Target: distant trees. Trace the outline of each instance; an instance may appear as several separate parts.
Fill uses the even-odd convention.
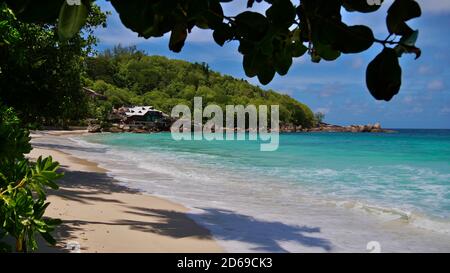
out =
[[[315,120],[315,122],[318,124],[323,123],[323,122],[325,118],[325,114],[321,112],[317,112],[314,114]]]
[[[141,104],[150,105],[169,113],[176,104],[192,105],[194,96],[202,96],[204,104],[216,104],[224,108],[228,104],[280,105],[280,116],[281,122],[311,127],[314,123],[314,114],[307,106],[286,95],[280,94],[272,90],[266,91],[250,84],[246,81],[237,79],[212,71],[206,63],[190,63],[178,60],[172,60],[159,56],[148,56],[134,47],[127,47],[117,46],[96,56],[87,58],[87,77],[84,82],[94,90],[107,96],[110,103],[116,107],[133,104]]]

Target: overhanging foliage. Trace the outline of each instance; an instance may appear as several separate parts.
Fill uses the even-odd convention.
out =
[[[239,51],[243,56],[243,67],[248,77],[257,77],[262,84],[269,84],[277,73],[283,75],[287,74],[295,58],[301,57],[308,52],[313,62],[336,60],[342,54],[352,54],[366,51],[375,43],[379,43],[386,47],[393,45],[398,58],[404,53],[414,53],[419,57],[420,51],[415,45],[418,32],[411,29],[406,22],[421,15],[420,5],[414,0],[395,0],[389,9],[386,18],[388,36],[385,40],[375,38],[372,30],[366,25],[358,25],[350,26],[343,22],[341,14],[343,9],[352,12],[368,13],[378,11],[384,0],[303,0],[297,1],[283,0],[247,0],[247,8],[251,7],[257,3],[265,2],[270,5],[264,14],[247,10],[237,14],[225,15],[221,4],[234,1],[231,0],[110,0],[124,25],[145,38],[160,37],[170,32],[169,48],[176,53],[181,51],[189,34],[194,27],[213,30],[213,40],[221,46],[230,41],[239,41]],[[86,19],[93,0],[69,1],[59,0],[33,1],[24,0],[4,0],[20,19],[27,22],[58,23],[58,33],[62,39],[68,39],[80,30]],[[367,72],[368,88],[375,98],[389,101],[400,90],[401,74],[398,70],[398,62],[391,59],[392,55],[384,54],[388,51],[384,50]],[[390,68],[385,73],[371,73],[379,70],[389,64]],[[387,75],[394,70],[394,75]]]

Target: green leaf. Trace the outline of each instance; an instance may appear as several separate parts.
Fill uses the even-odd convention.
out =
[[[270,8],[266,12],[267,17],[275,27],[284,28],[289,28],[294,22],[296,15],[296,11],[294,6],[290,0],[275,0]]]
[[[280,75],[286,75],[291,67],[293,62],[291,53],[286,49],[283,49],[280,51],[274,54],[275,67],[274,65],[276,72]]]
[[[30,0],[7,0],[5,1],[8,5],[8,7],[12,9],[17,17],[19,19],[25,22],[34,23],[54,23],[58,17],[60,10],[62,6],[67,0],[48,0],[44,1]]]
[[[368,66],[366,73],[366,83],[369,90],[373,97],[378,100],[382,100],[389,101],[399,92],[401,85],[401,80],[402,72],[397,55],[396,51],[391,48],[385,48]]]
[[[111,0],[111,3],[119,14],[122,22],[125,26],[138,33],[140,37],[143,37],[147,39],[151,37],[161,37],[166,33],[172,31],[176,23],[184,22],[187,25],[186,11],[172,1],[158,1],[136,0],[131,1],[115,0]]]
[[[236,35],[241,38],[256,42],[262,40],[269,28],[269,23],[266,17],[259,13],[247,11],[236,16],[235,20],[236,30]]]
[[[390,33],[393,34],[404,36],[410,35],[413,31],[405,22],[409,20],[421,16],[421,9],[419,5],[416,1],[412,0],[395,0],[395,1],[388,10],[388,14],[386,20],[387,26]]]
[[[243,56],[243,65],[244,71],[247,77],[254,77],[258,74],[259,70],[263,63],[262,64],[262,59],[260,55],[256,53],[251,53]]]
[[[364,51],[370,48],[373,44],[375,39],[372,31],[369,27],[362,25],[348,26],[342,25],[334,48],[346,54],[355,53],[359,53]]]
[[[240,43],[238,49],[239,52],[244,55],[251,54],[255,52],[255,43],[245,40],[240,40]]]
[[[311,61],[314,63],[320,63],[320,62],[322,59],[317,53],[314,49],[311,54]]]
[[[334,49],[329,45],[324,45],[319,43],[315,45],[315,49],[318,55],[323,59],[327,61],[331,61],[335,60],[340,57],[341,54],[342,53]]]
[[[40,232],[41,236],[45,239],[45,241],[52,245],[56,245],[57,242],[56,241],[53,236],[50,235],[52,234],[45,232]]]
[[[306,13],[311,14],[317,15],[323,18],[326,18],[331,20],[340,21],[341,19],[340,11],[341,11],[342,4],[341,0],[300,0]]]
[[[213,37],[215,41],[218,45],[223,46],[227,40],[228,41],[229,41],[233,39],[234,37],[233,29],[227,24],[221,24],[215,28],[213,33]]]
[[[36,204],[35,207],[34,212],[35,210],[35,217],[39,219],[41,219],[44,215],[45,211],[50,204],[48,201],[47,203],[41,202],[41,204]]]
[[[419,31],[417,30],[416,30],[408,36],[404,36],[400,39],[399,43],[403,45],[410,46],[415,46],[416,43],[419,35]]]
[[[177,53],[181,51],[185,43],[185,41],[187,37],[187,30],[185,25],[183,24],[177,24],[172,31],[169,43],[169,49]]]
[[[300,57],[302,56],[307,52],[308,48],[301,42],[294,42],[296,43],[292,43],[292,56],[295,57]]]
[[[61,40],[68,40],[70,39],[80,32],[81,28],[85,25],[88,15],[88,10],[84,3],[80,1],[80,5],[75,4],[73,5],[69,5],[66,0],[60,10],[58,25],[58,34]]]
[[[261,68],[259,71],[257,76],[259,81],[262,83],[260,84],[266,85],[271,82],[275,75],[275,69],[270,65],[266,65],[262,67]]]
[[[396,50],[398,57],[400,57],[405,53],[412,53],[416,55],[416,59],[418,59],[421,55],[421,50],[415,46],[415,44],[418,38],[419,33],[418,29],[412,33],[412,34],[408,36],[404,36],[400,39],[399,43],[394,49]]]
[[[273,33],[269,31],[263,39],[258,43],[256,47],[260,49],[261,53],[269,57],[273,55],[274,49],[274,33]]]
[[[223,23],[223,18],[222,18],[224,14],[222,7],[219,1],[220,0],[209,0],[211,1],[200,0],[206,2],[208,5],[206,10],[204,10],[203,14],[206,20],[207,26],[212,29],[216,29],[215,28]],[[190,5],[195,5],[194,3]]]

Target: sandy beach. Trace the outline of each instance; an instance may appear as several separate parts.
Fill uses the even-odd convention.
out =
[[[62,219],[63,223],[54,233],[58,243],[55,248],[44,245],[40,248],[40,252],[68,252],[68,245],[76,252],[79,246],[81,252],[164,252],[222,252],[223,250],[214,240],[208,230],[198,225],[186,215],[188,209],[178,204],[153,196],[145,195],[117,184],[113,179],[106,175],[106,170],[99,167],[94,163],[75,157],[54,149],[34,148],[29,157],[34,159],[41,155],[46,156],[50,155],[61,164],[61,170],[65,172],[65,176],[59,183],[60,187],[59,191],[50,191],[48,199],[51,204],[47,211],[46,216]],[[71,135],[84,133],[84,130],[75,132],[45,132],[54,135]],[[34,133],[33,138],[41,137]]]
[[[47,216],[60,218],[64,222],[55,233],[59,246],[40,248],[44,252],[67,251],[67,245],[84,252],[298,252],[369,252],[368,244],[374,241],[380,244],[382,252],[441,252],[449,250],[446,222],[432,221],[418,214],[406,215],[401,211],[356,202],[350,199],[344,203],[307,194],[301,184],[319,176],[318,183],[329,178],[319,174],[306,178],[302,171],[295,174],[303,178],[297,184],[287,183],[282,174],[273,180],[246,169],[256,177],[249,177],[241,172],[231,172],[223,167],[228,153],[212,160],[210,156],[198,154],[208,143],[184,143],[178,149],[167,134],[91,134],[85,137],[85,131],[39,131],[32,134],[33,151],[30,157],[51,155],[61,163],[65,176],[59,183],[62,189],[50,192]],[[331,187],[347,177],[334,172],[327,187]],[[186,155],[185,150],[191,146],[191,152]],[[358,187],[364,188],[365,184],[359,181]],[[239,159],[246,154],[241,153],[234,160]]]

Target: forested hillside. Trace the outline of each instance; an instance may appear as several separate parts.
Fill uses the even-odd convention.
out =
[[[267,91],[252,85],[246,81],[228,76],[212,71],[207,64],[190,63],[178,60],[172,60],[159,56],[149,56],[133,47],[126,48],[118,46],[111,50],[107,50],[97,56],[88,58],[86,62],[86,71],[87,76],[84,80],[84,85],[108,97],[108,102],[99,102],[93,106],[97,108],[96,112],[104,112],[112,107],[119,107],[123,105],[151,105],[170,114],[173,106],[179,104],[192,105],[194,96],[202,96],[204,105],[215,104],[223,107],[230,104],[237,105],[245,105],[249,104],[260,105],[280,105],[280,122],[311,127],[314,122],[313,112],[305,105],[295,100],[287,95],[283,95],[271,90]]]

